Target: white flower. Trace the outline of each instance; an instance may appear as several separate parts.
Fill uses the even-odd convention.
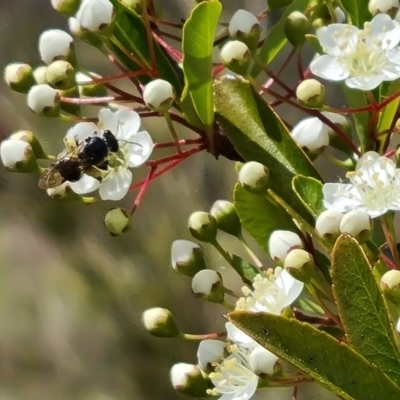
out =
[[[113,18],[114,12],[114,8],[112,4],[109,0],[83,0],[83,1],[75,17],[81,27],[90,31],[97,31],[103,28],[111,23]]]
[[[378,14],[370,22],[366,22],[363,31],[352,25],[335,23],[317,30],[317,37],[326,54],[319,56],[311,62],[310,67],[313,74],[328,80],[337,81],[345,80],[348,87],[364,90],[372,90],[385,81],[392,81],[400,77],[400,49],[398,45],[400,38],[400,26],[398,22],[393,20],[386,14]]]
[[[231,354],[218,363],[217,361],[213,364],[215,368],[213,372],[208,375],[215,388],[208,391],[208,394],[215,396],[220,396],[218,400],[247,400],[251,398],[256,391],[258,383],[258,376],[250,369],[250,351],[237,345],[233,345],[226,347]]]
[[[57,29],[51,29],[43,32],[40,36],[38,45],[39,51],[41,58],[46,64],[50,64],[54,61],[61,58],[66,59],[70,54],[73,49],[73,39],[71,35],[64,31]]]
[[[116,154],[109,155],[109,166],[101,183],[96,179],[90,176],[84,174],[82,178],[77,182],[71,182],[70,185],[73,191],[79,194],[89,193],[95,190],[99,189],[99,194],[102,200],[121,200],[127,193],[132,181],[132,173],[128,168],[138,167],[144,163],[151,154],[153,147],[153,142],[147,131],[139,131],[141,124],[140,116],[134,111],[125,109],[116,111],[115,113],[108,109],[102,109],[99,114],[99,119],[98,126],[92,123],[84,122],[78,123],[67,132],[66,136],[66,140],[77,139],[80,144],[88,137],[96,135],[101,135],[103,131],[110,130],[115,136],[118,141],[120,151]]]
[[[346,177],[350,179],[350,183],[328,183],[323,186],[324,203],[325,209],[332,209],[342,213],[345,213],[355,209],[366,211],[371,218],[375,218],[384,214],[389,210],[396,211],[400,210],[400,169],[397,169],[395,163],[391,160],[374,152],[367,152],[359,161],[355,172],[347,172]]]
[[[198,364],[203,371],[207,371],[212,364],[219,361],[223,358],[225,350],[226,344],[225,342],[218,340],[213,340],[204,340],[200,342],[197,353]]]

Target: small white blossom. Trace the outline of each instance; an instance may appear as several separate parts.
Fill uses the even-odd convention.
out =
[[[296,143],[301,147],[305,148],[310,151],[313,152],[317,151],[329,145],[329,137],[328,128],[321,120],[316,117],[312,117],[308,118],[305,118],[300,121],[294,127],[290,133]]]
[[[150,82],[144,87],[143,94],[143,99],[145,103],[148,107],[161,113],[167,112],[172,105],[176,97],[175,90],[171,84],[167,81],[161,79],[157,79]]]
[[[99,114],[99,120],[98,125],[92,123],[84,122],[78,123],[67,132],[66,139],[69,140],[77,138],[79,143],[83,142],[86,138],[96,135],[101,135],[104,130],[110,130],[115,136],[119,144],[119,152],[116,154],[109,155],[109,166],[101,182],[94,178],[84,174],[82,178],[77,182],[71,182],[70,185],[73,191],[79,194],[89,193],[99,189],[99,194],[102,200],[121,200],[127,193],[132,181],[132,173],[129,168],[139,167],[146,161],[151,154],[153,147],[153,142],[147,131],[140,131],[141,122],[140,117],[136,112],[127,109],[119,110],[114,113],[108,109],[102,109]]]
[[[27,95],[27,99],[26,99],[28,107],[33,111],[38,114],[44,113],[48,109],[52,109],[58,105],[59,96],[57,91],[46,84],[40,84],[38,85],[34,85],[30,90]]]
[[[317,30],[317,37],[326,54],[319,56],[311,62],[310,67],[313,74],[328,80],[337,81],[345,81],[348,87],[364,90],[372,90],[385,81],[393,81],[400,77],[400,49],[398,45],[400,38],[400,26],[398,22],[393,20],[386,14],[378,14],[370,22],[366,22],[363,31],[352,25],[335,23]]]
[[[282,230],[277,230],[271,233],[268,244],[269,252],[271,257],[275,262],[283,264],[284,260],[289,252],[291,250],[295,248],[303,248],[303,243],[300,237],[295,233],[290,231]]]
[[[214,372],[210,373],[209,377],[215,388],[207,392],[213,396],[220,396],[218,400],[247,400],[251,399],[257,389],[258,381],[258,376],[250,369],[250,352],[249,350],[236,345],[226,347],[231,354],[219,362],[214,363]]]
[[[75,17],[80,26],[81,27],[90,31],[97,31],[103,28],[111,23],[113,19],[114,12],[114,8],[112,4],[109,0],[83,0],[83,1]]]
[[[63,30],[53,29],[44,31],[41,35],[40,34],[38,47],[41,58],[46,64],[50,64],[54,61],[61,58],[66,59],[73,49],[73,37]]]
[[[350,181],[350,183],[328,183],[323,186],[324,203],[325,209],[332,209],[342,213],[345,213],[355,209],[366,211],[371,218],[375,218],[386,213],[389,210],[396,211],[400,210],[400,169],[396,168],[396,164],[391,160],[374,152],[367,152],[358,162],[356,171],[347,173],[346,176]]]
[[[335,210],[325,210],[320,214],[316,220],[315,227],[318,234],[323,237],[325,236],[330,237],[334,237],[338,236],[339,232],[339,228],[340,222],[343,217],[343,214]]]

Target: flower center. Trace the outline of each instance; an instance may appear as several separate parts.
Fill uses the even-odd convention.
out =
[[[245,390],[249,385],[254,384],[258,381],[258,377],[251,370],[249,366],[249,351],[236,345],[231,345],[227,347],[228,351],[232,353],[228,358],[224,359],[219,363],[213,363],[215,370],[208,375],[215,387],[207,393],[214,396],[221,395],[231,395],[239,392]]]
[[[386,50],[383,42],[372,33],[368,25],[366,25],[364,30],[360,31],[356,34],[349,34],[347,31],[350,31],[350,27],[345,31],[345,37],[340,46],[339,45],[340,55],[337,60],[342,63],[350,73],[351,76],[378,75],[383,69],[391,64],[387,58]],[[336,36],[340,36],[340,33],[336,31]]]

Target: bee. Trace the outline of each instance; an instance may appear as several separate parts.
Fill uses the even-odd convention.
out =
[[[54,188],[62,184],[67,181],[72,182],[78,181],[82,176],[85,173],[97,179],[101,180],[103,174],[100,170],[107,170],[108,166],[108,156],[110,152],[115,153],[119,152],[119,144],[117,139],[110,130],[104,130],[103,137],[97,136],[91,136],[85,139],[86,140],[79,144],[76,138],[73,146],[66,142],[68,151],[46,169],[41,176],[38,182],[38,186],[42,189]]]

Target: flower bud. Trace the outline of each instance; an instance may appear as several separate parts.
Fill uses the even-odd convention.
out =
[[[268,7],[272,10],[277,10],[285,7],[289,5],[294,1],[292,0],[268,0]]]
[[[233,16],[230,21],[228,29],[230,37],[237,39],[246,44],[249,49],[256,50],[260,36],[261,30],[261,26],[256,16],[253,14],[243,9],[239,9]]]
[[[106,214],[104,220],[104,224],[109,232],[113,236],[118,236],[126,232],[130,229],[131,225],[131,216],[128,210],[120,207],[116,207],[109,210]]]
[[[316,108],[318,109],[323,107],[325,102],[326,94],[325,87],[318,81],[314,79],[306,79],[301,82],[297,87],[296,92],[297,100],[302,104],[309,108]]]
[[[217,224],[215,218],[208,213],[204,212],[195,212],[190,215],[188,223],[188,227],[190,232],[195,239],[206,242],[215,242],[217,233]]]
[[[143,91],[143,99],[145,103],[149,108],[158,112],[162,114],[166,113],[171,107],[174,101],[176,96],[175,91],[172,85],[168,82],[164,80],[160,79],[156,79],[146,85]]]
[[[291,276],[300,281],[304,283],[308,283],[311,279],[313,274],[314,268],[314,263],[312,255],[306,251],[302,249],[292,249],[287,255],[284,261],[284,268],[289,272]]]
[[[48,67],[44,65],[38,67],[33,70],[33,76],[35,80],[36,84],[47,84],[47,69]]]
[[[326,125],[321,122],[318,118],[314,117],[310,117],[303,119],[296,124],[290,133],[295,142],[301,147],[310,152],[314,154],[318,154],[323,151],[324,148],[329,145],[329,135],[328,130]]]
[[[109,0],[83,0],[81,5],[75,17],[81,27],[84,29],[94,32],[107,29],[112,22],[114,17],[114,8],[112,4]]]
[[[222,359],[224,356],[226,344],[223,341],[210,339],[201,341],[198,348],[197,355],[198,363],[201,369],[206,372],[210,372],[214,370],[214,368],[212,364]]]
[[[79,8],[81,1],[82,0],[51,0],[51,4],[54,9],[60,13],[63,14],[68,17],[72,16],[76,13]]]
[[[218,229],[219,229],[236,237],[241,237],[241,224],[237,213],[234,204],[228,201],[224,200],[217,200],[213,205],[209,213],[216,219]]]
[[[179,337],[181,334],[175,322],[171,312],[167,309],[158,307],[154,307],[148,309],[143,312],[142,317],[142,322],[147,331],[154,336],[168,338],[172,338]]]
[[[41,84],[39,85],[34,85],[30,90],[27,95],[27,104],[30,109],[34,112],[41,115],[50,116],[58,116],[60,103],[59,96],[56,90],[52,88],[46,84]]]
[[[194,397],[206,397],[209,383],[198,366],[190,364],[183,363],[179,363],[172,366],[170,373],[170,379],[174,389],[180,393]]]
[[[380,284],[382,291],[386,298],[398,306],[400,305],[400,271],[396,270],[390,270],[382,276]]]
[[[171,261],[173,269],[185,276],[193,277],[195,275],[201,270],[206,269],[206,265],[204,257],[204,252],[202,248],[197,244],[193,242],[185,240],[177,240],[173,242],[171,249]]]
[[[0,142],[0,156],[3,164],[6,169],[10,172],[31,173],[35,173],[39,172],[39,168],[32,148],[28,142],[21,140],[16,140],[8,139]]]
[[[337,24],[338,23],[345,23],[346,19],[346,16],[342,9],[340,7],[336,7],[334,10],[334,12]]]
[[[63,60],[55,61],[48,66],[46,74],[46,80],[50,86],[56,89],[64,90],[72,88],[75,86],[75,71],[73,67],[69,62]]]
[[[224,300],[224,294],[225,294],[221,275],[215,271],[208,269],[204,269],[195,275],[192,280],[192,291],[195,296],[211,302],[218,303],[222,303]]]
[[[94,81],[92,77],[87,75],[80,72],[77,72],[75,76],[75,81],[79,86],[79,93],[80,97],[103,97],[107,95],[107,90],[103,84],[99,84]],[[92,74],[96,79],[100,79],[103,77],[97,74],[93,73]]]
[[[275,230],[271,235],[268,243],[269,253],[272,260],[282,266],[285,260],[285,259],[290,251],[294,249],[299,249],[303,248],[303,243],[300,237],[295,233],[290,231],[282,230]]]
[[[77,37],[83,41],[87,43],[96,48],[101,49],[103,48],[103,44],[101,36],[100,36],[96,33],[91,32],[81,27],[81,26],[76,18],[72,17],[68,19],[68,24],[71,34]]]
[[[318,235],[329,241],[334,241],[339,236],[340,232],[339,228],[340,224],[343,214],[335,210],[325,210],[320,214],[316,220],[315,227]]]
[[[259,194],[266,194],[267,190],[269,186],[269,171],[267,167],[260,163],[254,161],[250,161],[243,165],[239,172],[239,181],[243,188],[252,193]]]
[[[384,13],[389,14],[390,17],[394,18],[399,10],[399,0],[370,0],[368,5],[368,9],[373,16],[378,15],[376,14]]]
[[[222,48],[220,52],[220,57],[222,62],[227,68],[236,73],[240,75],[246,75],[249,66],[251,61],[251,54],[249,49],[247,45],[240,41],[234,40],[226,43]]]
[[[295,48],[301,47],[304,43],[306,39],[305,35],[309,33],[311,28],[311,23],[305,15],[297,11],[293,11],[287,18],[285,22],[285,33],[288,40]]]
[[[32,67],[28,64],[22,63],[11,63],[6,66],[4,70],[4,79],[7,85],[13,90],[22,93],[27,93],[30,89],[35,83]]]
[[[363,242],[369,239],[372,226],[372,220],[368,214],[362,210],[356,209],[345,213],[340,223],[340,233],[347,233],[356,238],[359,242]]]
[[[48,157],[47,156],[44,152],[40,143],[36,137],[31,131],[27,130],[20,130],[11,134],[9,137],[10,140],[21,140],[26,142],[29,143],[36,158],[39,159],[45,159]]]
[[[278,365],[279,358],[269,351],[261,346],[257,346],[251,353],[249,358],[249,362],[251,370],[257,375],[263,378],[273,375],[282,369]]]
[[[42,33],[39,38],[39,43],[38,45],[41,58],[46,64],[50,64],[57,60],[64,60],[69,62],[73,65],[76,65],[76,57],[74,48],[73,39],[71,35],[64,31],[56,29],[50,29],[52,30],[47,30]]]

